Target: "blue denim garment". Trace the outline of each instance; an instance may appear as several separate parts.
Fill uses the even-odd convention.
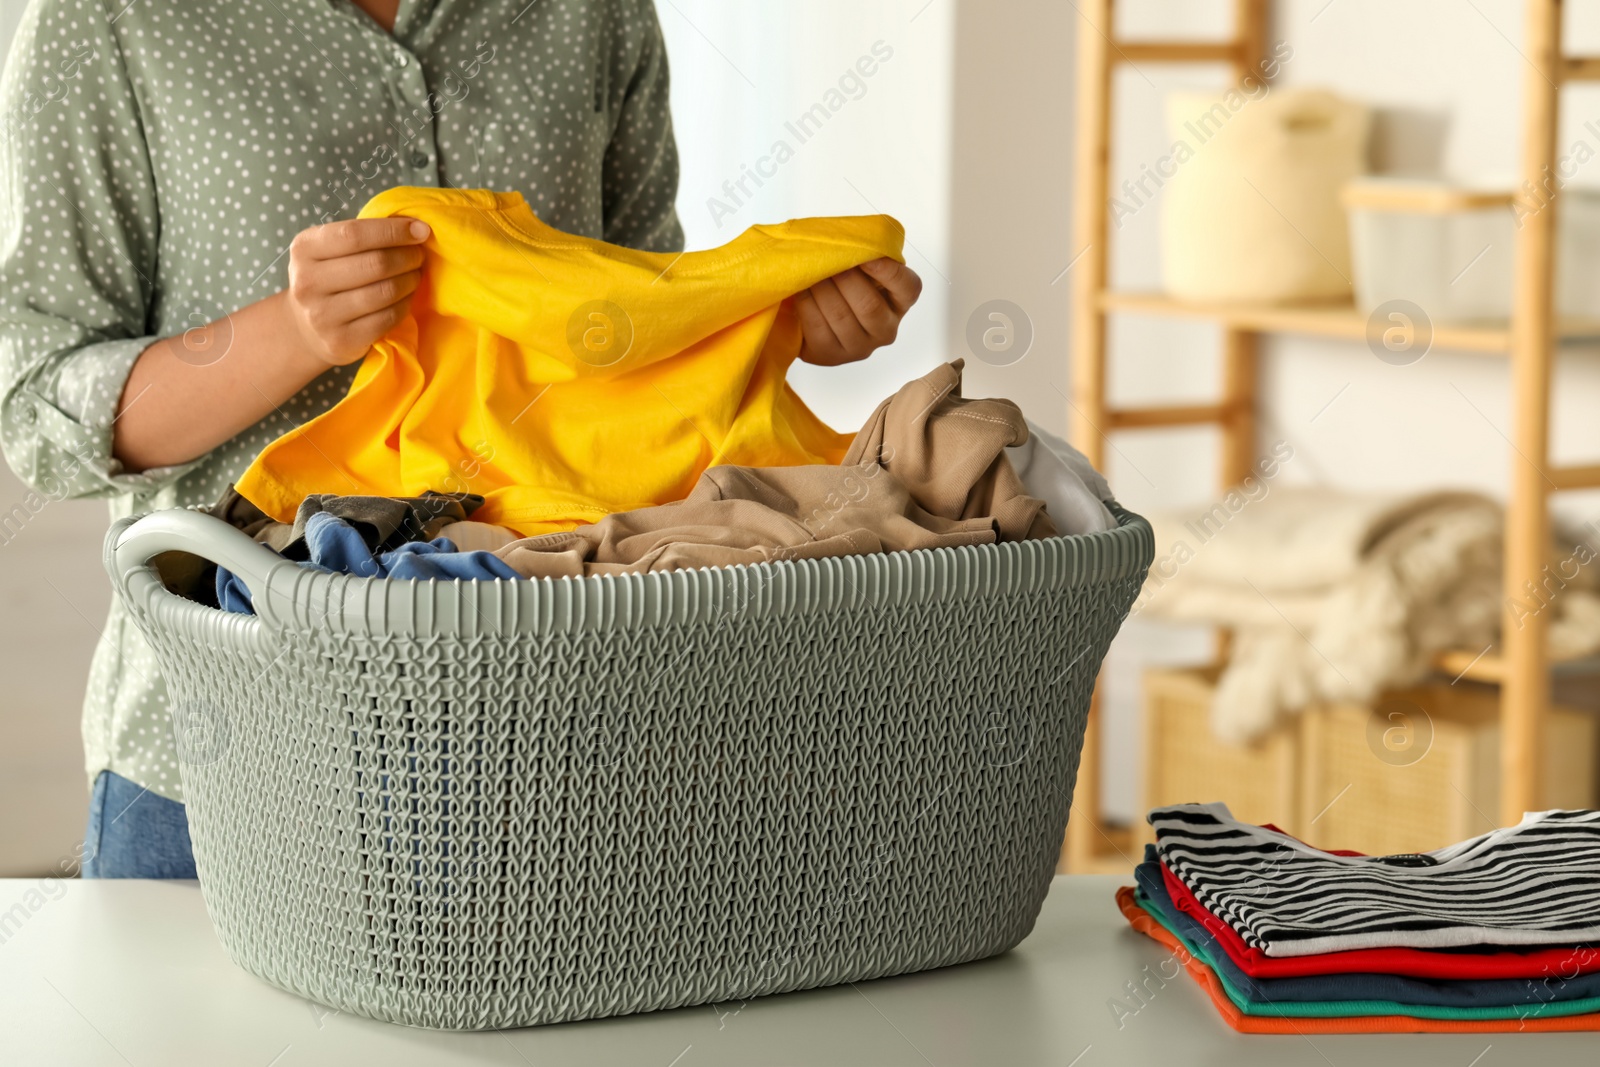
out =
[[[91,797],[81,873],[83,878],[195,879],[196,873],[184,804],[155,794],[110,771],[102,771],[96,776]]]
[[[153,793],[112,772],[103,770],[96,778],[91,797],[81,872],[83,878],[195,879],[197,874],[191,846],[185,805]],[[378,785],[383,791],[383,842],[385,854],[410,854],[417,892],[424,892],[423,872],[433,870],[440,895],[449,897],[453,880],[462,876],[446,842],[437,856],[429,858],[405,815],[398,813],[411,802],[391,798],[389,791],[390,775],[381,774]],[[406,757],[411,774],[415,773],[415,757]]]
[[[510,579],[519,580],[523,577],[497,556],[485,551],[460,552],[448,538],[440,537],[428,542],[412,542],[376,556],[359,531],[345,520],[325,513],[315,513],[307,520],[304,537],[310,559],[299,566],[331,573],[341,573],[364,577],[385,577],[397,579],[484,580]],[[217,604],[225,611],[254,614],[250,594],[243,581],[222,567],[216,574]]]

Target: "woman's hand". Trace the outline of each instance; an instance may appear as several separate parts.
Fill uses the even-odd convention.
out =
[[[129,473],[182,463],[198,457],[260,421],[332,366],[354,363],[405,314],[418,284],[428,226],[407,217],[344,221],[310,228],[297,235],[290,247],[289,288],[229,314],[208,326],[155,342],[142,353],[130,371],[113,425],[112,453]],[[191,334],[207,342],[200,350],[189,345]]]
[[[360,359],[371,345],[407,314],[412,295],[420,282],[424,254],[420,246],[431,233],[426,223],[402,217],[340,221],[306,229],[297,235],[290,246],[289,283],[285,296],[289,313],[307,350],[329,366],[345,365]]]
[[[879,258],[830,278],[797,295],[795,303],[804,338],[799,359],[812,364],[831,366],[858,361],[895,340],[901,320],[920,295],[922,284],[920,277],[908,267],[889,258]]]

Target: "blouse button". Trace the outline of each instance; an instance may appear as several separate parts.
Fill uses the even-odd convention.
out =
[[[427,154],[420,151],[412,152],[409,161],[412,167],[419,169],[427,167],[430,162],[430,158]]]
[[[34,424],[37,420],[37,412],[35,407],[30,403],[25,403],[20,408],[19,413],[19,417],[23,423],[29,425]]]

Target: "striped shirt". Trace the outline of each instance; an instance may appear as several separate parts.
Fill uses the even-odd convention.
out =
[[[1223,803],[1162,808],[1150,812],[1161,860],[1209,911],[1230,925],[1247,944],[1270,956],[1288,957],[1378,947],[1442,948],[1469,945],[1560,945],[1600,940],[1600,811],[1556,811],[1528,814],[1522,822],[1433,852],[1384,857],[1336,855],[1317,850],[1285,834],[1236,821]]]

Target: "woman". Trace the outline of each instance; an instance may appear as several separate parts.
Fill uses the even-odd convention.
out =
[[[394,184],[519,190],[544,221],[562,229],[646,250],[677,251],[684,239],[674,208],[678,174],[664,47],[651,0],[33,0],[13,45],[0,98],[0,442],[16,473],[47,498],[106,496],[114,516],[215,501],[266,442],[328,408],[343,395],[367,346],[406,314],[428,229],[412,219],[353,220],[364,201]],[[92,786],[85,876],[194,877],[166,689],[144,640],[115,600],[92,667],[82,722]],[[826,365],[858,360],[890,340],[921,287],[913,271],[884,259],[823,282],[796,302],[806,336],[801,358]]]

